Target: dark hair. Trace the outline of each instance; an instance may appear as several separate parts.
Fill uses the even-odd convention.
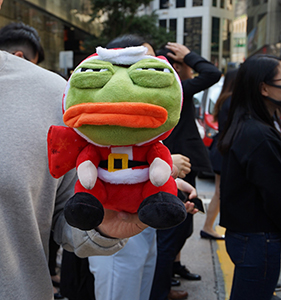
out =
[[[240,67],[236,78],[227,122],[221,137],[218,143],[218,148],[221,153],[226,153],[230,148],[233,141],[239,132],[244,118],[248,116],[254,118],[275,129],[272,117],[270,115],[264,101],[264,97],[260,92],[262,82],[271,83],[278,70],[277,68],[281,59],[274,56],[260,54],[248,58]]]
[[[169,62],[173,67],[174,62],[175,63],[180,63],[176,61],[167,55],[169,53],[175,54],[174,52],[170,50],[165,47],[166,45],[167,44],[163,45],[160,49],[156,51],[157,56],[164,56]]]
[[[0,49],[7,51],[11,53],[15,51],[23,51],[26,59],[30,59],[35,57],[38,52],[38,64],[44,60],[44,51],[40,43],[40,38],[36,29],[30,26],[20,22],[21,23],[11,23],[7,25],[0,29]]]
[[[150,44],[152,47],[153,48],[152,42],[136,34],[126,34],[116,38],[109,42],[106,46],[107,49],[118,48],[123,48],[136,46],[140,46],[146,43]]]
[[[238,69],[234,69],[227,72],[225,76],[223,86],[220,94],[214,108],[213,115],[214,121],[218,121],[218,115],[225,100],[232,95],[232,93],[234,86],[235,79],[238,72]]]

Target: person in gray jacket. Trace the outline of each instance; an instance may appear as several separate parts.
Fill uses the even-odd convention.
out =
[[[66,82],[61,76],[46,70],[32,63],[4,51],[0,51],[1,129],[0,141],[1,145],[0,163],[1,167],[0,180],[0,266],[0,299],[27,300],[37,299],[44,300],[53,300],[53,291],[48,266],[48,244],[50,232],[52,227],[55,240],[66,249],[81,257],[85,257],[93,255],[110,255],[121,249],[126,244],[127,238],[141,232],[146,226],[139,221],[136,215],[113,212],[111,216],[106,215],[103,222],[96,230],[82,231],[71,227],[66,223],[63,213],[64,204],[73,195],[73,187],[76,180],[76,171],[72,170],[64,176],[56,180],[49,174],[46,150],[47,133],[51,124],[62,125],[61,101]],[[0,0],[0,8],[3,1]]]

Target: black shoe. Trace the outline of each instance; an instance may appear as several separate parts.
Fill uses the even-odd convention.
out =
[[[59,292],[54,294],[54,299],[64,299],[64,295],[63,297]]]
[[[201,276],[197,274],[190,273],[190,272],[184,265],[180,265],[180,267],[175,268],[174,266],[173,270],[173,274],[176,275],[178,275],[183,278],[189,280],[201,280]]]
[[[200,234],[201,238],[215,240],[224,240],[225,238],[225,236],[223,235],[219,237],[214,236],[210,234],[209,234],[206,232],[202,230],[201,229]]]
[[[181,284],[182,283],[178,280],[172,278],[171,281],[171,286],[180,286]]]

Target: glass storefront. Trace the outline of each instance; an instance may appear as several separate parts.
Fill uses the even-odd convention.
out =
[[[80,62],[86,55],[80,50],[81,42],[89,33],[72,25],[72,23],[64,21],[64,20],[55,16],[43,9],[46,5],[46,1],[38,1],[42,5],[38,7],[25,1],[17,0],[8,0],[10,1],[5,1],[0,12],[0,28],[12,22],[22,22],[36,28],[41,39],[41,43],[45,52],[45,60],[40,65],[45,68],[58,72],[63,72],[59,67],[59,55],[60,51],[70,50],[74,50],[74,66]],[[81,17],[83,10],[87,9],[89,13],[89,7],[81,6],[82,1],[71,1],[72,5],[67,1],[52,0],[54,1],[48,1],[48,5],[53,5],[57,4],[60,10],[67,10],[66,6],[68,6],[68,10],[71,14],[71,7],[79,2],[80,12]],[[76,10],[76,14],[78,14],[78,10]],[[59,11],[57,11],[57,15],[59,15]]]
[[[222,70],[226,69],[227,65],[231,60],[231,31],[232,21],[227,19],[223,19],[222,22],[222,64],[221,66]]]
[[[202,27],[202,17],[196,17],[192,18],[185,18],[184,21],[184,45],[185,45],[193,51],[200,55],[201,55]]]

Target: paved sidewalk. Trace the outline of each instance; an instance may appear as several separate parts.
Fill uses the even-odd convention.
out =
[[[216,242],[204,239],[201,238],[199,234],[205,220],[205,215],[197,213],[194,217],[194,233],[187,241],[181,252],[181,263],[186,265],[187,268],[193,273],[200,274],[202,278],[201,281],[191,281],[180,279],[181,283],[181,286],[173,289],[178,289],[187,290],[189,294],[188,300],[225,300],[224,282],[216,253]],[[220,243],[224,243],[222,240]]]

